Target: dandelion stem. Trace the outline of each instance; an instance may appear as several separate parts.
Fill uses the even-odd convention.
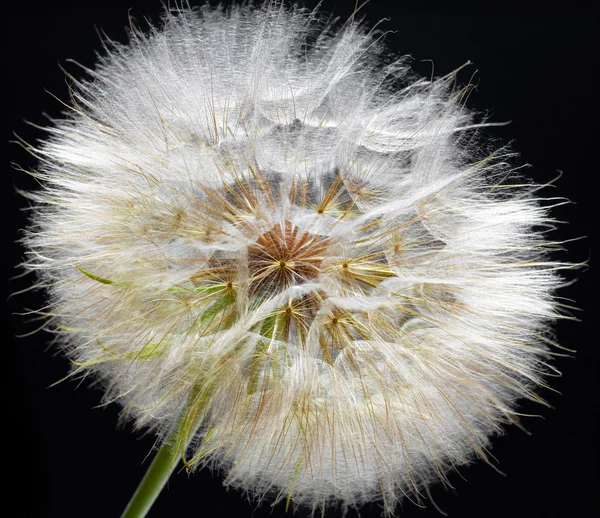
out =
[[[167,482],[172,472],[179,462],[181,451],[178,447],[178,441],[171,442],[167,441],[158,451],[122,515],[121,518],[142,518],[146,516],[152,506]]]
[[[144,518],[147,514],[163,489],[186,449],[201,424],[207,404],[206,396],[208,392],[205,385],[200,384],[192,389],[186,406],[178,422],[156,454],[151,464],[120,518]]]

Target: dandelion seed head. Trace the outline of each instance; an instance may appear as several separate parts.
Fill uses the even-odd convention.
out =
[[[353,22],[336,31],[319,22],[315,14],[276,5],[172,12],[149,35],[135,30],[128,45],[112,44],[86,78],[71,85],[71,109],[48,129],[49,136],[36,151],[43,189],[30,195],[37,207],[25,243],[29,250],[28,268],[37,272],[50,297],[50,324],[80,374],[92,372],[106,389],[106,400],[121,403],[124,417],[164,435],[175,427],[189,444],[187,466],[214,465],[224,470],[228,485],[317,508],[337,502],[351,506],[382,498],[387,513],[404,497],[421,500],[434,480],[446,481],[448,471],[479,456],[487,460],[490,437],[517,420],[516,403],[521,397],[541,401],[535,392],[547,371],[549,324],[558,316],[553,294],[561,281],[557,271],[568,266],[547,260],[545,229],[553,221],[535,193],[536,187],[518,178],[509,149],[483,153],[473,137],[480,125],[464,106],[464,90],[457,89],[455,74],[433,80],[414,77],[406,60],[382,62],[380,41]]]

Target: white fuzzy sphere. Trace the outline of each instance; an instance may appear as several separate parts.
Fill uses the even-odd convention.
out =
[[[508,151],[484,152],[473,137],[480,125],[465,108],[453,75],[433,81],[413,77],[403,60],[382,63],[380,44],[353,23],[335,33],[310,13],[273,6],[174,12],[150,35],[135,32],[129,45],[112,45],[86,79],[74,85],[72,110],[48,129],[49,138],[36,150],[43,189],[30,195],[37,203],[26,241],[31,254],[27,265],[50,292],[50,323],[79,373],[93,372],[106,386],[106,399],[120,402],[126,416],[166,437],[193,438],[187,456],[190,465],[216,464],[227,473],[227,484],[318,508],[337,501],[346,506],[381,498],[388,513],[405,494],[420,495],[451,468],[485,455],[490,436],[515,419],[518,398],[540,399],[533,392],[547,370],[547,324],[557,316],[553,292],[559,286],[558,264],[546,261],[544,229],[551,221],[529,185],[514,175]]]

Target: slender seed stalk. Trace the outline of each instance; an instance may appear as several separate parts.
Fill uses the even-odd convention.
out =
[[[177,442],[172,443],[168,441],[160,447],[146,473],[123,513],[120,518],[141,518],[145,517],[169,479],[171,474],[179,462],[181,455],[181,448],[177,446]]]
[[[147,514],[160,494],[180,460],[187,447],[201,424],[206,408],[206,400],[203,396],[202,390],[198,387],[193,387],[187,405],[180,417],[179,421],[158,451],[120,518],[144,518]]]

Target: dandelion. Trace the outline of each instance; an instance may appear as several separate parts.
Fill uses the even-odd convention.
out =
[[[510,149],[487,150],[475,137],[483,125],[463,105],[467,88],[456,88],[456,73],[434,80],[414,77],[406,60],[385,60],[378,37],[351,21],[337,31],[316,14],[271,2],[264,6],[173,10],[150,35],[133,28],[129,45],[110,44],[86,79],[72,81],[70,109],[47,129],[48,137],[40,146],[28,148],[40,159],[36,176],[44,187],[29,195],[36,207],[24,241],[29,253],[26,264],[49,294],[48,324],[74,365],[73,376],[92,374],[104,385],[106,400],[120,403],[124,418],[156,433],[163,445],[124,516],[143,516],[181,457],[187,470],[209,465],[223,470],[226,485],[318,510],[333,504],[355,507],[378,498],[389,515],[402,498],[421,501],[434,481],[447,482],[447,472],[478,457],[488,460],[489,438],[517,420],[516,403],[523,398],[543,402],[535,391],[550,370],[548,327],[558,315],[553,293],[562,282],[557,272],[570,265],[549,261],[546,229],[553,224],[547,205],[535,197],[537,187],[520,178]]]

